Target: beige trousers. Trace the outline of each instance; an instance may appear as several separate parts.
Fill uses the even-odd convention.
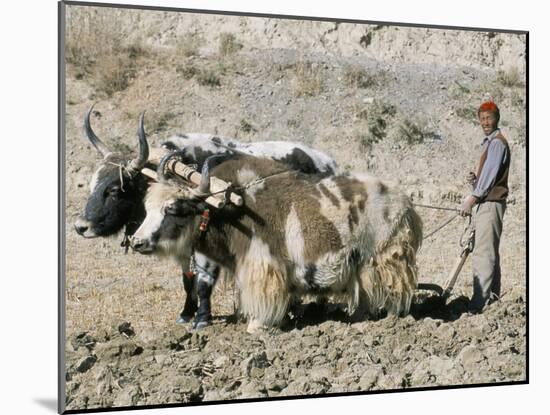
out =
[[[473,294],[470,305],[471,308],[477,311],[481,310],[490,300],[494,300],[500,298],[501,280],[501,274],[499,250],[500,239],[503,227],[503,218],[506,208],[506,201],[501,202],[484,202],[478,205],[475,214],[475,244],[473,254]]]

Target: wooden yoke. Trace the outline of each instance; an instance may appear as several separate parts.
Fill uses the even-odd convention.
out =
[[[196,185],[200,185],[202,175],[194,169],[176,160],[170,160],[167,164],[168,169],[190,182]],[[210,184],[211,192],[216,194],[223,195],[230,184],[216,177],[210,177]],[[149,161],[158,165],[163,156],[167,154],[168,150],[160,148],[153,148],[149,150]],[[205,202],[219,209],[223,205],[224,201],[215,195],[206,197]],[[231,192],[229,197],[231,202],[238,206],[243,206],[243,199],[241,196]],[[147,168],[140,170],[144,175],[158,182],[158,178],[156,172]]]

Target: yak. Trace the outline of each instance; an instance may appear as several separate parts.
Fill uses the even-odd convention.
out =
[[[209,162],[204,165],[201,185],[196,188],[170,183],[165,167],[166,158],[159,164],[158,173],[164,180],[150,187],[145,200],[146,218],[131,239],[131,248],[140,253],[170,256],[179,260],[191,251],[204,254],[234,275],[238,289],[240,313],[248,320],[248,332],[281,324],[293,299],[302,295],[331,296],[346,301],[348,313],[358,316],[377,315],[383,310],[397,315],[408,313],[417,280],[416,253],[422,241],[422,222],[408,198],[387,186],[378,179],[362,174],[345,174],[322,178],[288,170],[285,166],[271,159],[238,155],[220,163],[210,171]],[[226,205],[219,209],[207,206],[203,201],[208,194],[210,174],[235,184],[244,200],[244,206]],[[209,210],[208,227],[204,229],[204,211]]]
[[[95,133],[91,127],[90,118],[94,107],[93,104],[84,116],[84,130],[89,141],[102,157],[102,161],[91,178],[90,191],[84,211],[75,222],[75,231],[86,238],[104,237],[114,235],[124,229],[123,245],[127,246],[128,238],[141,224],[145,217],[144,198],[151,180],[139,172],[144,167],[154,168],[158,167],[148,162],[149,149],[144,129],[144,114],[140,115],[138,134],[139,149],[138,156],[133,158],[128,155],[111,151]],[[167,139],[162,145],[166,149],[177,150],[185,163],[194,165],[200,169],[207,158],[215,154],[224,155],[243,152],[277,158],[290,169],[295,169],[311,174],[326,176],[336,171],[337,167],[333,159],[321,152],[298,143],[277,141],[242,144],[235,140],[209,134],[190,133],[175,135]],[[205,255],[191,252],[189,257],[181,258],[182,278],[186,296],[185,304],[176,322],[182,324],[193,320],[193,327],[198,328],[210,324],[211,316],[209,300],[213,286],[219,275],[220,267]]]

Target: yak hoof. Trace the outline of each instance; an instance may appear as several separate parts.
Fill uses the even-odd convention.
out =
[[[192,320],[193,316],[189,316],[181,315],[177,318],[176,323],[176,324],[181,325],[189,323]]]
[[[265,331],[268,327],[256,320],[251,320],[249,323],[246,331],[250,334],[259,333],[257,332]]]
[[[205,321],[195,321],[193,324],[193,329],[195,330],[199,330],[211,325],[212,324],[211,320],[207,320]]]

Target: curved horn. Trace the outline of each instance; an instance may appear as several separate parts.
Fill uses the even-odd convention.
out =
[[[135,171],[140,171],[144,166],[148,160],[149,156],[149,148],[144,129],[144,111],[140,115],[138,131],[139,145],[139,154],[137,158],[131,160],[129,164],[129,168]]]
[[[158,166],[157,169],[157,174],[159,182],[165,182],[167,181],[166,172],[166,165],[168,161],[176,155],[173,151],[164,155],[160,161]]]
[[[95,102],[87,112],[84,118],[84,128],[87,136],[92,145],[96,148],[99,153],[105,158],[112,153],[109,149],[96,135],[92,129],[90,123],[90,115],[95,105]]]
[[[207,194],[210,190],[210,162],[215,159],[220,157],[224,157],[224,154],[216,154],[208,157],[205,161],[202,168],[201,175],[201,180],[198,189],[199,193],[203,194]]]

